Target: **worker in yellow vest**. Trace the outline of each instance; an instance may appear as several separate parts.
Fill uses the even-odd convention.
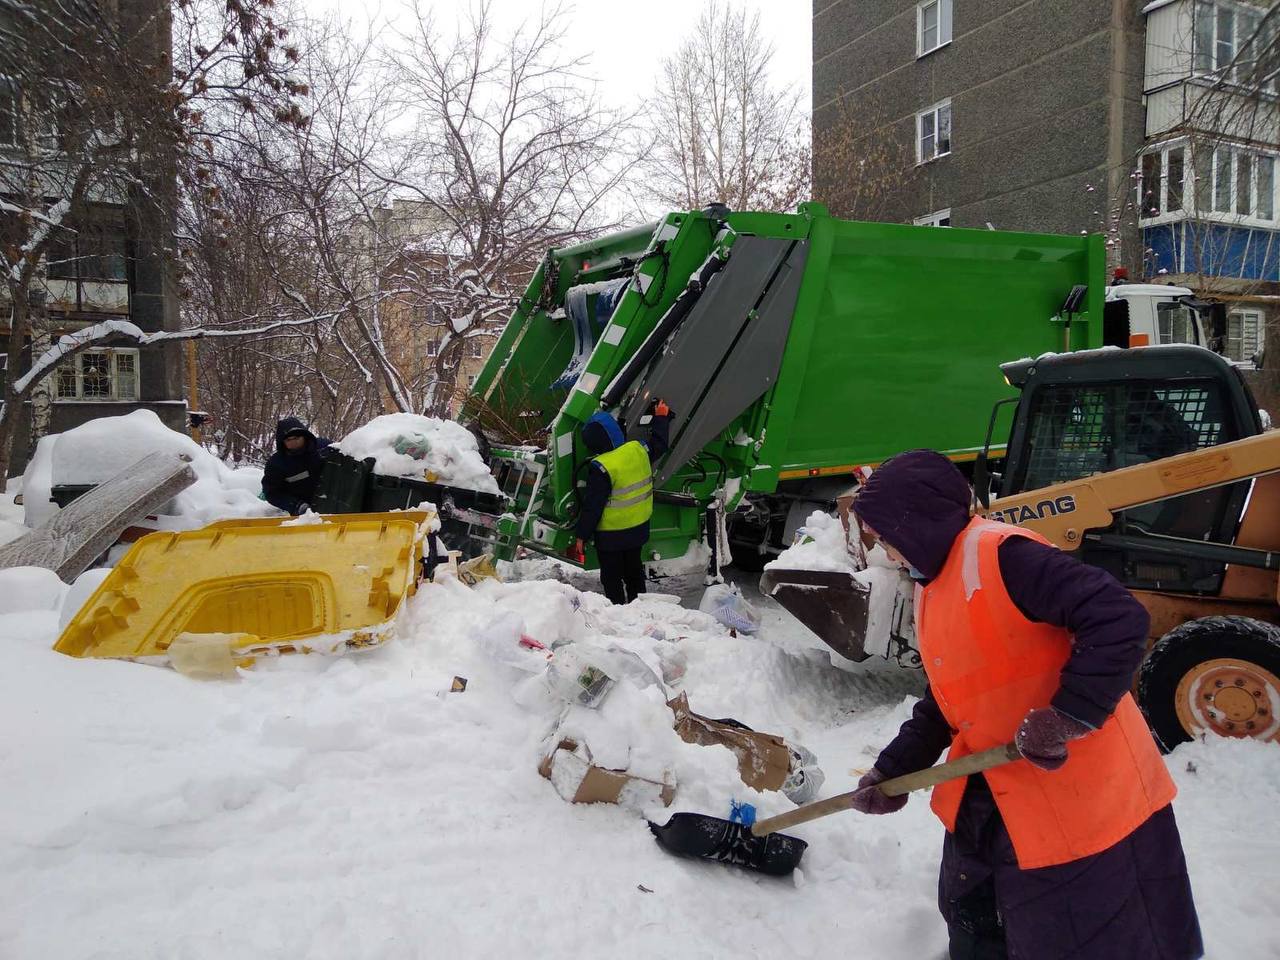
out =
[[[606,594],[614,604],[627,604],[645,591],[645,573],[642,550],[649,537],[649,522],[653,509],[653,461],[664,454],[668,447],[671,410],[663,400],[657,400],[652,408],[648,440],[627,441],[620,426],[611,414],[604,412],[594,414],[582,428],[583,443],[594,456],[591,460],[576,527],[575,556],[583,558],[585,541],[594,539],[602,586]]]

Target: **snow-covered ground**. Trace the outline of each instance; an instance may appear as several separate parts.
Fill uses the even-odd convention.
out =
[[[890,818],[845,813],[793,830],[811,843],[799,872],[777,880],[716,864],[675,859],[656,846],[641,815],[615,806],[568,805],[535,770],[556,706],[530,693],[523,673],[491,657],[495,616],[519,616],[527,633],[543,640],[598,637],[688,666],[678,684],[699,714],[733,717],[811,748],[826,774],[825,795],[848,790],[908,713],[921,678],[881,662],[853,674],[834,669],[818,643],[776,606],[764,602],[760,635],[735,638],[698,611],[650,597],[628,608],[613,608],[600,596],[551,579],[465,586],[452,579],[423,588],[409,604],[397,639],[380,649],[345,658],[295,657],[265,663],[230,682],[197,682],[162,667],[66,658],[50,650],[58,625],[57,599],[31,589],[0,618],[0,724],[0,958],[90,958],[707,957],[835,957],[934,960],[945,955],[945,933],[934,904],[941,830],[921,795]],[[1211,958],[1280,957],[1280,841],[1272,825],[1280,794],[1280,747],[1242,741],[1182,746],[1167,761],[1182,791],[1176,804]],[[653,743],[669,757],[679,788],[674,807],[727,816],[731,799],[754,801],[765,815],[791,807],[781,795],[760,795],[741,785],[728,750],[666,741],[655,732]],[[469,679],[465,693],[446,693],[455,674]],[[646,811],[661,823],[669,811]]]

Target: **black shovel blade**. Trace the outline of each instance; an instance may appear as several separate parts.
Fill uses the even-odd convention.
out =
[[[807,846],[806,842],[792,836],[776,833],[761,837],[754,836],[748,827],[723,819],[695,813],[675,813],[664,826],[649,821],[650,828],[660,845],[670,852],[683,856],[701,858],[740,866],[770,875],[783,876],[790,874],[798,865]]]
[[[764,572],[760,581],[760,591],[775,600],[836,652],[847,659],[860,662],[868,658],[864,645],[868,620],[870,588],[846,572],[771,568]]]

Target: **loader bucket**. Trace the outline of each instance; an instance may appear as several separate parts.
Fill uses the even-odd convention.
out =
[[[331,517],[320,523],[294,524],[274,519],[223,521],[200,530],[152,534],[137,541],[62,632],[53,649],[69,656],[170,662],[169,648],[178,638],[181,648],[224,642],[238,665],[249,665],[256,657],[289,653],[333,653],[379,645],[393,636],[394,622],[404,600],[416,587],[429,513],[418,511]]]
[[[769,568],[763,573],[760,582],[760,591],[775,600],[836,652],[850,660],[863,661],[869,656],[864,647],[869,615],[870,587],[858,581],[849,572]]]

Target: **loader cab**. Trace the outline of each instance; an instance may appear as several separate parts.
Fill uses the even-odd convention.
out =
[[[1007,380],[1021,391],[1008,444],[1000,495],[1008,495],[1148,462],[1258,434],[1262,429],[1256,405],[1240,373],[1219,355],[1198,346],[1176,345],[1125,350],[1101,349],[1020,361],[1001,366]],[[1251,486],[1244,482],[1204,490],[1119,512],[1110,533],[1232,542]],[[1081,548],[1081,559],[1106,569],[1131,588],[1209,594],[1220,591],[1225,563],[1091,541]]]
[[[1225,340],[1226,317],[1224,305],[1199,299],[1189,288],[1170,285],[1118,282],[1107,287],[1104,305],[1103,344],[1107,346],[1129,347],[1182,344],[1203,346],[1216,353],[1222,353]]]

